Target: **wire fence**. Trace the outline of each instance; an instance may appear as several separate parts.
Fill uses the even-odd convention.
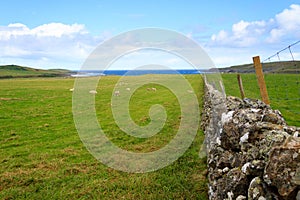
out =
[[[291,74],[296,78],[295,80],[291,79],[287,79],[289,78],[287,76],[283,76],[284,82],[283,80],[281,85],[285,88],[289,86],[290,85],[294,85],[295,83],[298,89],[297,94],[298,94],[298,98],[299,100],[300,92],[299,84],[300,76],[299,78],[300,68],[300,40],[279,51],[275,54],[269,57],[265,60],[263,62],[264,67],[263,68],[266,75],[266,76],[271,73],[275,73],[273,69],[275,69],[276,73]],[[295,98],[293,97],[291,98],[288,96],[292,94],[292,92],[288,93],[287,89],[284,95],[278,95],[277,94],[276,99],[280,99],[282,98],[286,100],[291,99]],[[275,84],[273,86],[277,87],[281,84]]]
[[[290,45],[289,45],[271,56],[265,59],[261,62],[268,94],[270,102],[271,108],[280,110],[284,117],[287,121],[289,125],[293,125],[300,126],[300,40]],[[256,74],[252,73],[254,69],[254,65],[250,66],[249,64],[249,72],[241,74],[243,85],[245,92],[245,96],[249,98],[262,99],[260,94],[260,90]],[[232,85],[232,79],[236,79],[232,73],[232,75],[228,74],[227,77],[227,81],[225,75],[222,77],[225,83],[226,91],[227,95],[240,96],[239,92],[236,88],[238,87],[238,81],[236,81],[236,84]],[[231,92],[235,90],[235,93]]]
[[[290,45],[289,45],[263,61],[262,63],[265,79],[271,105],[273,104],[273,107],[278,108],[287,115],[295,115],[295,120],[299,122],[300,118],[300,40]]]

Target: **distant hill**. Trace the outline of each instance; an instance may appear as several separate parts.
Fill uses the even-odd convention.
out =
[[[282,61],[280,62],[274,62],[262,63],[262,65],[264,73],[300,73],[300,61]],[[255,73],[254,65],[252,64],[246,64],[242,65],[238,65],[224,68],[219,68],[220,73],[221,72],[228,73]]]
[[[70,71],[68,70],[60,69],[56,69],[46,70],[38,69],[27,67],[15,65],[0,65],[0,78],[18,78],[37,77],[49,77],[66,76],[70,74]]]
[[[52,69],[46,70],[16,65],[0,65],[0,79],[7,78],[16,78],[39,77],[58,77],[69,76],[75,73],[71,71],[64,69]],[[279,62],[274,62],[262,63],[264,73],[300,73],[300,61],[283,61]],[[242,65],[231,66],[224,68],[218,68],[219,72],[228,73],[255,73],[255,70],[253,64],[246,64]]]

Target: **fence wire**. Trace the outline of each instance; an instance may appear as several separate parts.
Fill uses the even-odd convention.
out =
[[[280,108],[281,111],[287,114],[296,115],[295,119],[299,122],[300,106],[300,51],[300,40],[277,52],[273,55],[269,57],[262,62],[263,71],[271,105],[276,108]]]
[[[300,126],[300,40],[299,40],[274,54],[261,62],[268,94],[270,102],[270,106],[274,109],[280,110],[289,125]],[[241,97],[241,91],[240,93],[236,73],[239,72],[242,79],[242,83],[246,98],[262,99],[258,82],[255,72],[254,64],[250,64],[241,67],[240,71],[234,68],[229,71],[222,74],[223,83],[224,83],[227,96],[236,96]]]

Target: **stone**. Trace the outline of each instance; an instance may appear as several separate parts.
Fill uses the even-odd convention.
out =
[[[300,139],[290,136],[286,140],[282,146],[272,148],[270,152],[269,161],[265,169],[265,173],[270,181],[272,182],[268,185],[278,188],[278,193],[285,199],[295,199],[297,194],[299,190],[299,184],[294,181],[293,180],[295,176],[297,171],[300,167],[300,157],[293,157],[294,154],[298,154],[300,147]]]
[[[241,169],[243,173],[247,175],[248,173],[249,175],[249,171],[251,164],[252,163],[248,162],[244,164]]]
[[[209,199],[213,200],[226,199],[253,199],[257,200],[272,199],[300,199],[300,140],[299,136],[300,128],[287,125],[279,110],[274,110],[268,105],[259,100],[251,99],[246,98],[242,100],[236,97],[226,97],[213,87],[206,84],[204,105],[201,126],[204,128],[207,158],[209,189]]]
[[[300,200],[300,191],[298,191],[296,198],[296,200]]]
[[[229,197],[225,194],[232,193],[232,199],[236,199],[239,195],[246,195],[247,193],[247,176],[243,173],[242,173],[240,169],[236,168],[232,169],[227,173],[222,176],[224,178],[216,180],[215,189],[216,187],[215,194],[215,198],[213,199],[225,199]]]
[[[246,200],[248,198],[246,196],[240,195],[235,199],[238,200]]]
[[[223,130],[222,134],[220,138],[221,142],[221,145],[224,149],[238,151],[240,148],[240,143],[239,145],[241,135],[239,129],[234,124],[229,122],[224,125],[222,130]]]
[[[252,200],[267,199],[272,199],[272,197],[270,193],[266,192],[263,181],[260,177],[256,177],[251,180],[248,190],[248,200]]]

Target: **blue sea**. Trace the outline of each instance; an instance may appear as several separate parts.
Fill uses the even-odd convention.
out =
[[[104,71],[92,70],[84,70],[74,71],[72,72],[72,76],[77,77],[98,76],[114,75],[123,76],[135,76],[149,74],[201,74],[204,72],[203,71],[192,69],[180,69],[176,70],[108,70]]]

